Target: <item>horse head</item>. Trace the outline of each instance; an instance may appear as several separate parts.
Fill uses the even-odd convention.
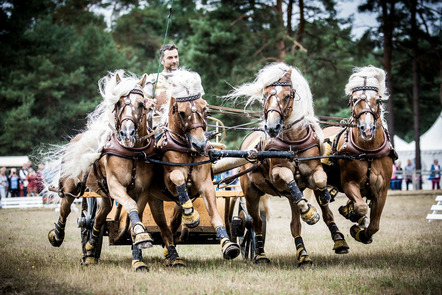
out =
[[[292,86],[291,77],[292,69],[290,68],[279,80],[265,87],[263,97],[263,104],[262,104],[264,116],[266,132],[272,137],[276,137],[283,130],[285,118],[288,118],[293,110],[293,106],[296,91]]]
[[[357,127],[362,137],[367,140],[372,140],[374,137],[376,129],[382,125],[377,123],[380,119],[380,115],[381,109],[380,105],[381,103],[381,99],[378,93],[378,89],[375,87],[371,87],[363,86],[361,87],[357,87],[354,89],[349,101],[350,106],[351,110],[351,114],[354,121],[356,121]]]
[[[172,90],[168,120],[169,128],[176,134],[184,138],[185,141],[191,150],[203,155],[205,152],[208,142],[206,134],[208,103],[202,98],[201,89],[202,89],[200,79],[198,74],[183,70],[178,70],[174,75],[171,82],[175,85]]]
[[[346,94],[349,95],[349,103],[351,114],[351,120],[356,123],[356,127],[363,140],[372,141],[375,137],[376,131],[382,124],[383,117],[382,100],[387,98],[385,91],[385,74],[383,70],[370,66],[369,67],[357,68],[355,73],[350,77],[349,82],[346,86]]]
[[[144,95],[143,88],[145,84],[147,76],[143,74],[143,76],[128,93],[120,97],[115,106],[114,110],[116,126],[117,136],[121,144],[127,147],[134,147],[137,142],[146,131],[147,126],[146,121],[148,106],[148,102]],[[117,86],[121,81],[121,79],[117,73],[115,76]]]

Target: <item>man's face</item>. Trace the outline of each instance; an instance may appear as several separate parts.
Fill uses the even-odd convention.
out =
[[[178,51],[175,49],[171,50],[168,50],[164,51],[163,58],[161,62],[164,68],[164,71],[167,72],[171,72],[177,70],[179,66],[179,60]]]

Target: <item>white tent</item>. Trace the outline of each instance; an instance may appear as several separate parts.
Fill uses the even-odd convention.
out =
[[[23,165],[24,164],[28,162],[29,160],[28,156],[3,156],[5,157],[0,157],[0,167],[5,167],[9,168],[16,167],[20,167],[20,169]]]
[[[434,159],[438,159],[442,163],[442,111],[434,123],[420,138],[421,160],[422,166],[422,170],[429,170],[434,160]],[[408,143],[395,135],[394,140],[395,148],[397,152],[399,157],[398,161],[400,161],[403,168],[406,164],[408,159],[414,161],[415,157],[415,141]]]

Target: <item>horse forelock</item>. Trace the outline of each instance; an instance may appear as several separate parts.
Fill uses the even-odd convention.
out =
[[[202,87],[200,75],[198,73],[186,70],[187,69],[181,69],[174,71],[173,75],[169,79],[172,86],[167,90],[170,97],[174,97],[176,98],[196,95],[202,91]]]

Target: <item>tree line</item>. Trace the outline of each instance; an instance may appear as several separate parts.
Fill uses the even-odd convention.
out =
[[[82,130],[87,115],[101,100],[97,88],[97,81],[110,71],[123,68],[139,75],[156,72],[169,14],[172,5],[167,43],[176,43],[180,52],[180,65],[200,73],[206,94],[205,98],[211,104],[233,106],[219,98],[235,86],[252,80],[257,71],[269,62],[282,61],[298,67],[308,80],[314,97],[316,115],[349,117],[348,100],[344,95],[344,87],[355,66],[375,65],[386,70],[391,98],[387,104],[389,131],[410,141],[430,126],[440,112],[442,103],[441,86],[442,77],[440,19],[441,7],[438,1],[414,0],[364,0],[358,8],[361,13],[367,12],[376,13],[376,22],[359,37],[352,35],[353,17],[339,18],[335,0],[306,1],[302,0],[204,0],[200,1],[180,0],[171,1],[161,0],[64,0],[2,0],[0,18],[0,43],[2,50],[0,57],[0,155],[28,154],[41,143],[59,143]],[[237,148],[244,134],[238,131],[229,133],[227,143],[229,148]],[[244,118],[219,115],[220,119],[229,126],[246,122]],[[107,26],[103,15],[96,14],[96,8],[104,8],[113,13],[111,27]]]

